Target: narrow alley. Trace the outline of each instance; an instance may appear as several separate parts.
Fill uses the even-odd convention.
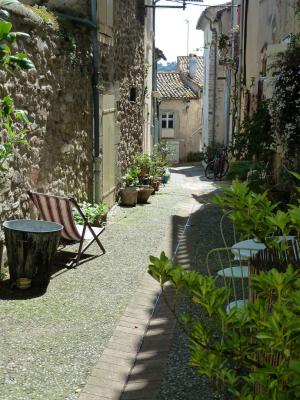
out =
[[[146,273],[150,254],[157,255],[162,251],[174,256],[182,265],[204,271],[205,266],[203,262],[207,250],[217,244],[218,240],[215,234],[220,214],[208,201],[216,189],[215,185],[205,180],[202,167],[190,166],[172,168],[172,181],[151,198],[150,204],[131,208],[114,207],[110,215],[103,239],[107,254],[90,260],[85,260],[75,269],[58,270],[52,277],[46,293],[42,297],[11,298],[2,289],[0,307],[2,332],[1,343],[1,391],[0,398],[4,400],[37,399],[55,400],[61,398],[70,400],[117,399],[124,390],[122,399],[155,398],[160,388],[160,382],[163,377],[163,368],[168,358],[167,350],[171,342],[174,324],[168,318],[172,319],[165,307],[158,302],[158,306],[151,320],[159,292],[158,284]],[[159,335],[165,342],[143,339],[145,334],[149,336],[154,325],[159,329],[158,334],[165,330],[166,335]],[[177,382],[184,373],[183,364],[173,363],[172,368],[181,368],[176,377]],[[166,395],[162,392],[161,399],[184,398]],[[142,365],[134,365],[138,353],[138,360],[143,360]],[[170,371],[164,378],[172,380]],[[98,248],[93,248],[92,252],[98,252]]]

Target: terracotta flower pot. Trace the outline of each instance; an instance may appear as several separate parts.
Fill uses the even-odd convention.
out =
[[[127,187],[120,190],[121,204],[127,206],[136,206],[137,202],[138,191],[137,188],[133,187]]]
[[[138,192],[138,203],[144,204],[147,203],[148,200],[154,190],[153,187],[149,186],[140,186]]]

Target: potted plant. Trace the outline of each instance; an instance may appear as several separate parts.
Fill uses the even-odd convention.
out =
[[[137,202],[141,204],[143,204],[147,203],[149,198],[154,191],[154,188],[150,185],[139,185],[138,189]]]
[[[139,177],[140,169],[134,165],[123,178],[123,182],[125,186],[119,192],[121,200],[121,204],[127,206],[136,206],[138,193]]]
[[[86,202],[81,202],[83,203],[79,203],[79,205],[83,213],[91,225],[99,227],[103,225],[103,223],[107,221],[108,208],[106,204],[102,202],[101,202],[97,204],[93,204]],[[73,208],[72,213],[73,213],[73,217],[76,223],[82,226],[84,222],[81,216],[76,208]]]
[[[145,176],[149,176],[150,171],[151,167],[153,164],[153,162],[148,154],[144,153],[140,153],[136,155],[134,161],[134,166],[140,169],[139,175],[138,175],[141,181]]]

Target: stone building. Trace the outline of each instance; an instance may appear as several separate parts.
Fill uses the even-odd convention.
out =
[[[160,140],[166,141],[172,150],[172,162],[186,161],[189,154],[199,152],[200,148],[202,128],[201,120],[202,106],[203,64],[203,58],[191,55],[190,58],[182,56],[177,58],[177,73],[157,73],[157,87],[160,95],[159,100],[159,120],[160,124],[159,133]]]
[[[296,13],[297,1],[266,0],[262,1],[256,0],[251,1],[243,1],[241,4],[241,44],[241,78],[244,88],[241,95],[241,114],[251,111],[256,105],[258,99],[262,96],[270,98],[272,94],[273,86],[272,70],[271,66],[274,61],[275,56],[279,53],[286,50],[287,46],[291,39],[292,34],[299,34],[300,30],[300,22],[299,15]]]
[[[222,59],[222,55],[219,50],[219,40],[222,35],[230,36],[231,24],[231,11],[230,2],[223,5],[207,7],[201,15],[197,23],[197,29],[204,31],[204,78],[203,101],[203,130],[201,147],[218,143],[227,145],[229,141],[229,123],[228,114],[230,106],[229,100],[230,92],[228,88],[228,71]]]
[[[18,7],[10,6],[13,30],[30,33],[30,39],[18,40],[18,50],[26,52],[37,68],[27,71],[18,71],[12,76],[1,72],[1,96],[9,94],[15,99],[17,107],[27,110],[30,123],[29,147],[20,148],[9,164],[1,189],[0,211],[2,219],[28,217],[30,204],[26,194],[27,189],[62,195],[71,195],[79,201],[83,200],[106,201],[109,206],[113,204],[121,176],[127,169],[135,153],[142,150],[146,142],[149,149],[151,142],[150,125],[145,123],[145,112],[149,119],[150,110],[145,111],[145,89],[146,70],[150,75],[149,66],[145,68],[145,57],[151,58],[151,34],[145,29],[151,29],[152,11],[145,9],[139,0],[117,0],[63,1],[55,0],[43,1],[23,0],[24,5]],[[147,94],[151,97],[151,87]],[[148,48],[146,56],[145,42]]]
[[[260,98],[271,98],[273,90],[273,72],[271,66],[277,54],[285,50],[293,35],[300,33],[300,23],[299,14],[295,12],[299,6],[297,0],[286,1],[280,0],[233,0],[223,5],[207,7],[201,15],[197,24],[197,29],[203,30],[205,44],[204,57],[203,129],[204,145],[219,142],[226,144],[230,143],[233,133],[239,134],[241,124],[245,115],[255,110]],[[220,39],[224,46],[220,50]]]

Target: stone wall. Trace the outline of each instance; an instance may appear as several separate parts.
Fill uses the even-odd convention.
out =
[[[85,27],[79,28],[70,24],[66,26],[61,25],[57,31],[29,12],[25,12],[26,18],[14,13],[11,18],[14,30],[28,32],[32,38],[18,42],[18,50],[27,53],[37,68],[33,70],[18,72],[11,76],[1,72],[1,96],[9,94],[14,98],[17,106],[28,111],[32,131],[29,136],[30,147],[20,149],[10,164],[0,191],[0,209],[1,219],[28,217],[29,203],[26,193],[28,189],[63,195],[71,195],[79,200],[86,199],[91,192],[92,186],[92,98],[90,33]]]
[[[122,174],[128,168],[135,153],[142,150],[144,122],[143,110],[144,108],[145,64],[144,57],[144,33],[143,16],[139,8],[139,1],[135,0],[115,0],[114,12],[114,73],[115,81],[119,82],[118,109],[118,113],[117,118],[120,123],[120,139],[118,155],[118,163]],[[130,89],[135,89],[136,93],[136,97],[135,101],[130,101]]]

